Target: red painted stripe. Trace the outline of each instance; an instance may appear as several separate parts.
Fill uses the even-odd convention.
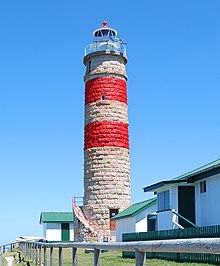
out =
[[[88,81],[86,82],[85,91],[85,104],[101,100],[101,96],[104,95],[106,100],[111,100],[123,102],[127,104],[127,96],[126,81],[122,79],[114,77],[99,77],[101,78],[96,78]]]
[[[94,147],[99,147],[110,146],[121,147],[129,149],[128,125],[124,123],[120,122],[111,122],[106,121],[102,122],[96,122],[89,124],[85,126],[84,143],[84,149],[86,149]]]

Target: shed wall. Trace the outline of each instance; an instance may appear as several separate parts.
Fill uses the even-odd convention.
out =
[[[220,181],[220,174],[218,174],[203,180],[201,180],[195,183],[195,194],[196,202],[195,200],[196,208],[196,224],[199,226],[204,226],[219,225],[220,223],[220,205],[218,201],[219,201]],[[206,192],[201,194],[200,189],[200,182],[206,180]]]
[[[135,217],[135,221],[136,223],[135,228],[135,232],[146,232],[147,230],[147,218],[148,214],[151,214],[155,212],[156,210],[156,202],[154,205],[150,207],[146,210],[140,213],[136,216]]]
[[[61,224],[59,223],[46,223],[46,240],[49,241],[61,241]]]
[[[117,242],[121,242],[122,240],[122,234],[125,233],[135,232],[135,218],[133,217],[127,217],[129,218],[120,219],[116,220],[116,240]]]
[[[116,221],[116,241],[118,242],[122,241],[122,234],[125,233],[142,232],[146,232],[147,230],[147,218],[148,214],[151,214],[155,212],[156,210],[156,203],[150,207],[146,210],[145,210],[133,217],[124,218],[118,219]]]
[[[44,223],[43,228],[43,233],[44,239],[46,239],[48,241],[60,241],[62,240],[61,223]],[[69,241],[74,241],[74,228],[73,223],[70,223],[69,227],[70,233],[70,237]]]

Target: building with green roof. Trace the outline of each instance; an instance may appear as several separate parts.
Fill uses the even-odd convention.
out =
[[[148,219],[149,215],[150,215],[156,211],[156,198],[152,198],[132,205],[118,214],[112,218],[112,221],[115,221],[116,225],[116,241],[122,241],[122,234],[124,233],[141,232],[145,232],[147,231],[149,226]]]
[[[43,233],[44,239],[50,242],[53,241],[64,241],[62,242],[74,241],[74,237],[73,218],[73,213],[71,212],[42,212],[40,216],[40,220],[39,223],[43,225]]]
[[[169,180],[164,180],[144,187],[144,192],[154,192],[157,196],[157,229],[160,230],[180,228],[190,227],[194,224],[197,226],[203,226],[220,225],[220,205],[217,203],[220,197],[219,195],[220,187],[220,158],[214,161],[197,168],[191,171]]]

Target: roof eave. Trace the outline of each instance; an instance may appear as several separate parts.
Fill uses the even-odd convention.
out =
[[[213,166],[212,166],[199,171],[195,173],[195,172],[191,174],[186,175],[180,179],[162,181],[146,187],[144,188],[144,192],[153,192],[164,186],[174,184],[183,182],[192,183],[199,180],[209,177],[210,175],[214,175],[220,173],[220,164],[218,164]]]
[[[126,214],[127,215],[117,217],[117,214],[115,217],[111,218],[113,220],[122,219],[130,217],[133,217],[137,215],[143,211],[147,209],[156,203],[157,199],[156,197],[152,199],[153,200],[141,208],[133,212],[134,213]]]
[[[187,182],[187,179],[182,179],[180,180],[172,180],[162,181],[146,187],[142,189],[145,191],[143,192],[154,192],[154,191],[159,189],[160,188],[165,186],[174,184],[179,183],[183,183]]]
[[[143,211],[146,210],[152,206],[156,203],[157,199],[155,197],[155,200],[151,200],[153,201],[148,204],[146,205],[148,206],[145,206],[135,212],[131,215],[133,217],[137,215]]]
[[[120,217],[116,217],[116,216],[110,219],[113,220],[123,219],[126,218],[131,217],[131,214],[128,214]]]
[[[188,175],[187,177],[187,181],[188,183],[192,183],[199,180],[206,178],[212,175],[219,174],[220,172],[220,164],[218,164],[218,165],[210,167],[211,168],[205,169],[200,171],[195,174]]]

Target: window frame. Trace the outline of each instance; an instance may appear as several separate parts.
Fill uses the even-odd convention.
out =
[[[167,190],[159,192],[157,194],[157,209],[158,211],[162,211],[170,209],[170,190]]]
[[[91,70],[91,60],[89,60],[87,64],[87,72],[88,74]]]
[[[200,186],[199,184],[200,190],[200,194],[203,194],[207,192],[207,185],[206,180],[202,180],[204,181],[200,181]]]

